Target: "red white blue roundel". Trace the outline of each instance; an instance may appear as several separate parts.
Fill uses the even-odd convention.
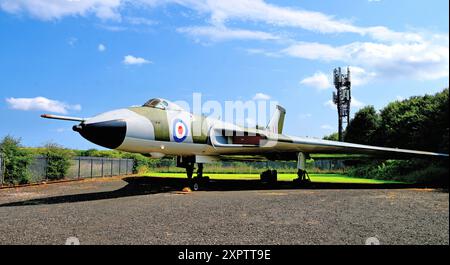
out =
[[[173,123],[173,137],[176,142],[183,142],[187,137],[188,133],[188,129],[186,124],[180,119],[175,119]]]

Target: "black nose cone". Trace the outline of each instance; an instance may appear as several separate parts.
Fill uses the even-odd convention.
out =
[[[74,126],[73,130],[78,132],[86,139],[96,144],[107,148],[114,149],[120,146],[123,142],[125,138],[127,128],[125,120],[113,120],[107,121],[94,123],[82,124]]]

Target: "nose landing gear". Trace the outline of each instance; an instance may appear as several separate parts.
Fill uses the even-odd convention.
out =
[[[260,179],[262,183],[270,184],[274,184],[277,183],[277,171],[275,170],[270,170],[270,169],[265,171],[260,174]]]

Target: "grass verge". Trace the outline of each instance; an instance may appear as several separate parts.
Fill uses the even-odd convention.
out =
[[[369,179],[359,178],[350,177],[345,175],[339,174],[309,174],[312,182],[333,183],[344,183],[367,184],[387,184],[402,183],[402,182],[386,180]],[[223,180],[257,180],[260,178],[259,174],[204,174],[212,179]],[[152,172],[143,174],[143,176],[154,177],[163,177],[182,178],[186,178],[186,173],[162,173]],[[298,177],[296,174],[278,174],[278,181],[291,181]]]

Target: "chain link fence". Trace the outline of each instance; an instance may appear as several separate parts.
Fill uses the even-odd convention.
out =
[[[113,176],[130,175],[133,173],[134,160],[132,159],[111,158],[99,157],[75,157],[70,160],[71,164],[66,174],[62,179],[69,180],[88,178]],[[42,156],[36,156],[27,169],[30,175],[30,183],[38,183],[48,180],[47,174],[47,159]],[[10,184],[4,173],[4,161],[0,154],[0,186]]]

